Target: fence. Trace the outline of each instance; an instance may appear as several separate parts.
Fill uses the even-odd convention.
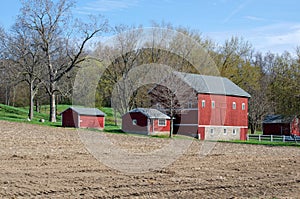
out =
[[[260,142],[262,141],[277,142],[282,142],[291,141],[290,136],[278,135],[249,135],[248,133],[247,138],[247,140],[256,140]]]

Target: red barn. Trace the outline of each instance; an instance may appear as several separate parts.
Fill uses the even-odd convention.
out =
[[[130,133],[136,133],[150,135],[165,134],[169,134],[170,130],[170,117],[155,109],[147,108],[137,108],[128,112],[122,116],[122,131]]]
[[[214,140],[233,140],[235,139],[246,140],[246,137],[248,129],[248,100],[251,96],[245,91],[228,79],[223,77],[202,75],[178,72],[172,72],[178,79],[186,84],[191,89],[185,89],[190,93],[183,95],[187,98],[181,101],[185,103],[180,105],[181,112],[176,115],[174,123],[174,133],[195,136],[203,140],[205,139]],[[161,104],[158,103],[158,109],[162,111],[168,107],[160,108]]]
[[[263,129],[263,134],[266,135],[287,135],[285,136],[293,135],[300,136],[300,126],[299,117],[295,116],[291,116],[273,115],[269,115],[265,117],[262,123]]]
[[[61,113],[62,117],[62,126],[65,127],[86,128],[92,128],[103,129],[105,124],[105,115],[103,112],[96,108],[92,108],[74,107],[69,107],[69,108],[65,110]]]

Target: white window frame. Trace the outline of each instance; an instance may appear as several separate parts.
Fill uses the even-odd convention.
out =
[[[235,135],[237,134],[237,129],[233,129],[232,134]]]
[[[232,105],[232,109],[235,110],[236,108],[236,102],[233,102]]]
[[[137,119],[132,119],[132,125],[136,126],[137,124]]]
[[[215,109],[215,101],[213,101],[211,102],[212,106],[212,109]]]
[[[166,126],[167,124],[166,119],[158,119],[158,126]],[[160,123],[163,121],[163,124]]]
[[[202,100],[202,108],[205,108],[205,100]]]
[[[214,129],[212,127],[210,130],[210,134],[213,135],[214,133]]]
[[[227,129],[225,127],[223,130],[223,134],[226,135],[227,135]]]
[[[246,108],[245,103],[242,103],[242,110],[245,110]]]

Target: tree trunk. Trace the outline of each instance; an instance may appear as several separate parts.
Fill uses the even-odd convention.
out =
[[[40,109],[39,100],[37,98],[36,103],[36,112],[39,112],[40,114]]]
[[[118,125],[117,116],[117,112],[115,108],[113,109],[114,111],[114,122],[116,126]]]
[[[33,118],[34,102],[34,97],[33,84],[30,84],[30,99],[29,112],[28,116],[29,120],[32,120]]]
[[[256,131],[256,124],[252,124],[254,123],[250,124],[251,135],[252,133],[253,135]]]
[[[56,122],[56,97],[55,93],[52,92],[50,95],[50,116],[49,121],[52,122]]]
[[[170,125],[170,132],[169,137],[172,138],[173,136],[173,120],[171,116]]]

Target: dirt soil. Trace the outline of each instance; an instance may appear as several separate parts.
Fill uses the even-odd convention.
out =
[[[300,198],[300,148],[292,147],[275,147],[225,143],[217,143],[209,154],[205,156],[199,156],[199,150],[205,142],[194,140],[186,152],[167,167],[140,173],[128,173],[117,170],[104,164],[89,153],[76,130],[18,123],[0,121],[0,198],[288,198]],[[120,134],[108,134],[113,143],[118,143],[122,147],[135,151],[139,151],[143,153],[168,144],[169,139],[154,138],[146,139],[144,137]],[[168,155],[163,153],[160,159]]]

